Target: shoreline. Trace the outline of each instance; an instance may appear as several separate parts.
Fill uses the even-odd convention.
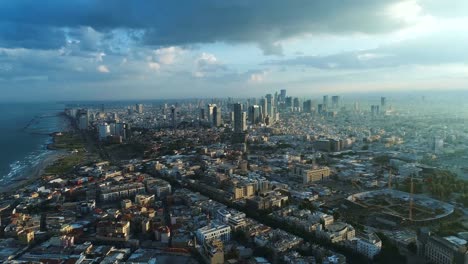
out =
[[[0,193],[6,193],[14,191],[23,188],[32,183],[42,179],[42,175],[43,176],[47,167],[53,164],[58,160],[68,155],[68,151],[62,150],[50,150],[51,152],[49,153],[36,165],[23,172],[22,175],[16,178],[10,182],[4,185],[0,186]]]
[[[73,129],[69,120],[63,116],[63,112],[56,114],[62,117],[63,121],[68,123],[64,127],[61,131],[57,131],[49,134],[49,137],[45,143],[44,142],[45,149],[48,153],[35,165],[28,168],[15,178],[4,184],[0,185],[0,194],[3,194],[11,192],[15,192],[20,189],[25,188],[36,183],[41,183],[42,178],[45,174],[46,169],[60,159],[70,155],[70,151],[66,150],[52,147],[55,141],[56,134],[65,132],[74,130]]]

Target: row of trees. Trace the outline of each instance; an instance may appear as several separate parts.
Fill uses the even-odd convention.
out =
[[[468,196],[468,181],[461,179],[455,174],[449,171],[439,170],[434,171],[434,172],[426,174],[424,180],[429,191],[433,196],[443,200],[449,199],[453,193],[458,193],[464,196]]]
[[[438,199],[443,200],[449,200],[454,193],[461,195],[457,200],[465,205],[468,205],[468,181],[461,179],[456,175],[451,172],[442,170],[437,170],[429,173],[424,173],[422,178],[413,178],[413,190],[415,194],[422,193],[429,193]],[[396,188],[402,191],[409,192],[411,191],[411,178],[407,178],[401,183],[395,182],[394,185]]]

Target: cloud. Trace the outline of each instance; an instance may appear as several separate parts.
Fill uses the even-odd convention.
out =
[[[66,44],[66,40],[65,33],[62,29],[53,27],[42,27],[38,25],[7,22],[0,22],[0,47],[11,48],[20,47],[30,49],[42,49],[46,50],[51,49],[58,49]]]
[[[149,68],[154,71],[159,71],[161,67],[159,63],[153,62],[149,62],[148,65]]]
[[[465,48],[468,43],[468,29],[463,32],[450,30],[427,35],[423,37],[403,41],[379,47],[374,49],[346,52],[321,56],[298,56],[292,59],[276,60],[272,60],[264,63],[268,65],[289,66],[303,66],[321,69],[363,69],[393,67],[398,67],[404,65],[432,65],[456,63],[465,63],[468,58]]]
[[[107,55],[103,52],[98,52],[97,54],[96,52],[95,59],[97,62],[103,62],[103,58]]]
[[[343,1],[339,0],[318,0],[314,1],[304,0],[291,1],[277,0],[251,1],[246,0],[232,1],[203,0],[186,2],[182,5],[173,1],[132,1],[120,0],[88,1],[76,1],[48,0],[46,9],[43,2],[30,0],[18,0],[14,1],[1,1],[0,6],[0,23],[12,23],[19,26],[34,25],[41,29],[64,28],[81,29],[76,34],[80,35],[83,48],[93,49],[100,32],[105,33],[118,29],[124,29],[129,32],[139,32],[131,36],[135,39],[141,39],[146,45],[163,46],[176,46],[201,43],[223,42],[230,43],[256,43],[267,54],[281,54],[281,46],[278,41],[305,34],[350,34],[354,33],[377,34],[391,31],[407,26],[407,22],[391,16],[389,9],[390,5],[406,0],[384,0],[380,1],[370,0]],[[28,39],[24,39],[24,43],[34,40],[33,34],[27,34]],[[59,40],[51,41],[56,47],[61,45]],[[9,45],[22,46],[22,42],[14,42]]]
[[[265,79],[267,74],[268,74],[268,71],[255,71],[250,73],[248,74],[250,74],[248,82],[253,83],[260,83],[264,82]]]
[[[208,75],[209,74],[215,74],[216,72],[225,71],[227,70],[227,68],[224,64],[220,62],[214,54],[203,52],[195,59],[195,68],[193,72],[193,76],[196,77],[204,77]]]
[[[162,64],[173,64],[178,56],[182,54],[183,52],[182,48],[172,46],[170,47],[157,49],[154,53],[156,54],[158,62]]]
[[[89,26],[83,26],[77,28],[69,29],[66,31],[67,38],[70,43],[75,43],[79,46],[80,50],[87,51],[96,51],[102,48],[101,45],[101,41],[104,36],[105,35],[101,33]]]
[[[265,42],[261,42],[259,43],[259,47],[263,52],[264,55],[283,55],[283,48],[281,44],[279,43],[273,43],[266,41]]]
[[[466,10],[468,10],[468,2],[465,0],[451,0],[449,4],[447,1],[433,0],[417,0],[416,2],[422,6],[423,6],[425,11],[435,16],[452,18],[457,17],[466,17],[467,15]]]
[[[90,86],[89,97],[93,96],[96,86],[113,88],[116,84],[137,87],[153,87],[156,79],[160,90],[175,95],[194,90],[192,84],[200,88],[194,95],[211,95],[212,91],[240,93],[240,86],[266,87],[273,85],[279,87],[321,85],[327,81],[349,84],[350,90],[360,82],[385,79],[405,79],[400,69],[418,68],[415,78],[427,78],[444,69],[444,78],[466,74],[466,66],[454,71],[449,64],[465,64],[468,58],[465,48],[468,43],[466,0],[454,0],[449,5],[436,0],[361,0],[350,1],[334,0],[299,0],[295,1],[273,0],[246,0],[228,1],[210,0],[186,1],[183,6],[173,1],[112,0],[80,1],[47,0],[45,9],[44,2],[33,0],[10,1],[0,1],[0,80],[3,87],[18,87],[16,82],[49,91],[49,87],[77,87]],[[428,71],[427,67],[442,65],[436,70]],[[381,79],[374,77],[374,72],[379,72]],[[44,84],[34,85],[39,80]]]
[[[97,71],[101,73],[109,73],[110,71],[106,65],[100,65],[97,67]]]

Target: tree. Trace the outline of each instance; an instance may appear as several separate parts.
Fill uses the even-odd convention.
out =
[[[414,254],[418,253],[417,252],[417,246],[415,242],[412,242],[408,244],[407,247],[408,251],[409,251]]]
[[[374,258],[374,263],[389,264],[395,264],[402,263],[400,264],[406,263],[406,257],[400,254],[399,249],[382,233],[377,233],[378,237],[381,239],[382,243],[382,248],[379,254],[377,254]]]
[[[239,259],[239,254],[237,250],[233,247],[232,247],[230,251],[226,253],[226,259]]]
[[[338,211],[334,211],[336,212],[333,212],[333,217],[336,222],[340,217],[341,216],[339,212]]]
[[[311,210],[309,211],[313,212],[317,210],[317,208],[313,203],[306,199],[304,199],[299,205],[299,209],[302,210]]]
[[[374,162],[380,165],[386,165],[390,160],[389,156],[385,156],[385,155],[383,156],[379,156],[374,158]]]
[[[256,247],[254,250],[253,254],[256,256],[260,256],[265,258],[271,261],[272,260],[273,260],[274,255],[274,251],[271,249],[267,247]]]
[[[237,230],[235,231],[234,231],[232,236],[234,240],[235,240],[245,245],[246,244],[249,242],[248,239],[246,232],[242,230]]]

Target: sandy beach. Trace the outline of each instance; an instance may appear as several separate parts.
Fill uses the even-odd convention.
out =
[[[41,176],[43,176],[45,169],[59,159],[69,154],[69,152],[64,150],[53,150],[42,160],[35,166],[31,168],[27,171],[20,177],[16,178],[15,180],[10,183],[0,186],[0,193],[11,192],[15,192],[19,189],[31,184],[36,181],[40,183]]]

